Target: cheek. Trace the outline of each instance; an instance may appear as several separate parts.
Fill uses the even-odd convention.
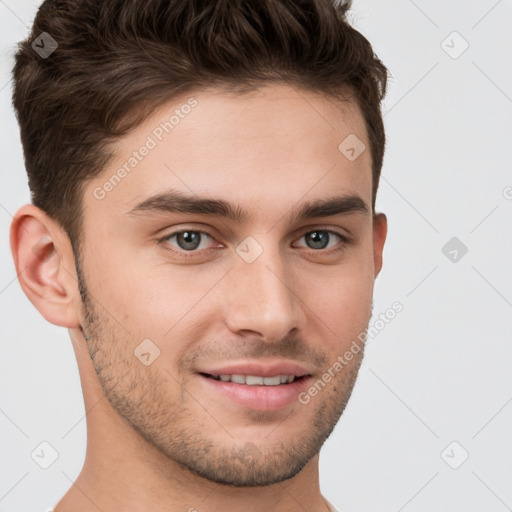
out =
[[[371,316],[371,309],[374,283],[372,261],[361,254],[356,264],[341,265],[335,269],[331,267],[322,277],[317,276],[313,279],[305,278],[308,282],[302,281],[307,292],[303,294],[305,303],[312,312],[309,317],[310,322],[326,333],[327,338],[332,340],[333,348],[339,349],[339,343],[350,344],[367,326]]]
[[[167,264],[141,263],[131,277],[127,278],[128,269],[115,270],[115,274],[109,276],[108,286],[105,285],[104,300],[112,314],[130,333],[132,339],[139,340],[150,339],[158,348],[160,352],[158,362],[171,367],[201,339],[207,336],[207,330],[219,316],[211,313],[219,308],[213,293],[209,293],[225,272],[221,270],[201,271],[191,271],[192,266],[186,270]]]
[[[312,289],[308,295],[306,304],[311,304],[312,311],[337,335],[353,332],[355,330],[364,328],[369,321],[372,298],[372,291],[371,282],[366,283],[364,287],[361,282],[341,281],[337,287],[335,281],[331,280],[328,284],[320,289],[314,290]]]
[[[161,259],[155,263],[156,248],[130,248],[114,238],[108,245],[96,246],[85,255],[86,259],[85,279],[92,296],[100,304],[119,322],[126,326],[128,330],[144,334],[163,324],[162,329],[168,330],[176,317],[183,313],[184,306],[191,303],[195,295],[193,286],[188,282],[185,274],[176,273],[170,265],[162,264]]]

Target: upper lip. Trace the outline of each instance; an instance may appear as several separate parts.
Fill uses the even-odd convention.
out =
[[[296,377],[302,377],[311,373],[305,366],[295,362],[283,361],[264,361],[254,362],[237,362],[215,366],[201,368],[197,373],[203,373],[211,375],[231,375],[235,374],[266,377],[271,377],[279,375],[293,375]]]

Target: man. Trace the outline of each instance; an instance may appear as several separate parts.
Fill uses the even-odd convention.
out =
[[[87,414],[87,454],[81,474],[53,510],[57,512],[96,511],[335,511],[319,491],[318,453],[348,403],[364,353],[361,346],[342,364],[340,358],[364,332],[370,320],[374,280],[380,271],[387,226],[385,215],[374,210],[385,140],[380,108],[386,87],[386,69],[373,53],[369,42],[346,22],[347,5],[324,0],[230,1],[203,3],[181,0],[55,0],[42,3],[29,38],[19,45],[14,72],[14,104],[19,121],[33,203],[19,208],[11,225],[11,246],[20,284],[33,304],[49,322],[68,328],[77,359]]]

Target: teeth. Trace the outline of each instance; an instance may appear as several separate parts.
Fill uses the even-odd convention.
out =
[[[263,385],[264,383],[264,379],[263,377],[253,376],[249,376],[249,375],[245,377],[245,384],[250,385]]]
[[[253,385],[257,385],[276,386],[281,384],[292,383],[295,379],[295,375],[279,375],[271,377],[266,377],[247,375],[235,374],[231,375],[225,374],[219,375],[212,375],[212,377],[218,380],[225,382],[231,382],[240,384]]]
[[[279,374],[278,376],[272,377],[265,377],[263,380],[264,385],[271,386],[273,386],[280,385],[281,381]]]

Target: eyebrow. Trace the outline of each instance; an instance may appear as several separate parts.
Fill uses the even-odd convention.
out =
[[[208,198],[196,196],[190,196],[178,190],[172,190],[146,198],[131,209],[127,214],[136,216],[141,214],[182,213],[216,216],[228,219],[237,223],[245,223],[252,219],[250,214],[241,207],[220,199]],[[293,210],[287,215],[292,223],[318,217],[328,217],[342,214],[361,213],[366,215],[370,214],[370,209],[362,198],[356,195],[347,195],[305,202],[298,210]]]

